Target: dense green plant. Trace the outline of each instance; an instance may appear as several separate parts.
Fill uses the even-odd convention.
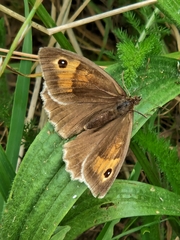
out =
[[[154,17],[150,27],[145,26],[149,19],[154,13],[150,7],[141,10],[141,18],[132,14],[125,14],[134,31],[133,37],[129,37],[125,31],[115,30],[116,35],[120,41],[117,45],[116,63],[106,69],[121,85],[128,89],[128,94],[141,96],[142,100],[136,109],[135,113],[131,147],[138,161],[133,170],[129,180],[116,180],[106,197],[102,199],[93,198],[84,184],[77,181],[71,181],[68,173],[66,173],[62,156],[62,147],[65,141],[60,138],[49,123],[39,133],[27,151],[20,168],[14,179],[15,170],[24,127],[24,119],[26,111],[29,86],[29,80],[22,76],[18,77],[14,100],[6,152],[0,147],[0,190],[5,203],[1,221],[1,239],[54,239],[74,239],[86,230],[98,224],[105,223],[104,228],[96,239],[117,239],[133,232],[138,232],[140,238],[160,239],[166,236],[159,228],[164,221],[170,220],[174,236],[179,234],[180,199],[179,192],[179,175],[180,168],[176,148],[171,149],[172,144],[159,137],[159,127],[157,123],[157,109],[176,97],[180,92],[178,60],[168,58],[162,55],[165,49],[161,39],[169,31],[158,26],[160,17]],[[160,0],[157,5],[170,21],[179,24],[178,14],[173,12],[175,7],[180,4],[179,0],[165,2]],[[56,25],[41,4],[36,10],[36,14],[46,27],[51,27]],[[114,227],[122,218],[129,218],[122,233],[117,236],[113,236]],[[54,35],[57,42],[64,48],[73,50],[71,45],[61,32]],[[22,51],[31,52],[32,40],[30,30],[25,37]],[[31,63],[22,61],[18,70],[24,73],[30,73]],[[145,174],[147,183],[137,182],[142,169]],[[33,10],[29,13],[27,3],[25,3],[25,16],[31,16]],[[30,5],[34,5],[34,0],[29,0]],[[1,200],[1,209],[3,204]]]

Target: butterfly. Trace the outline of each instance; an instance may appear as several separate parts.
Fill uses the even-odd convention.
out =
[[[110,188],[117,176],[121,168],[127,153],[129,146],[132,129],[134,111],[133,110],[134,106],[140,103],[141,97],[129,97],[126,93],[111,76],[91,61],[70,51],[54,48],[45,47],[40,49],[38,54],[44,80],[44,86],[41,95],[44,105],[46,111],[50,121],[54,126],[56,131],[62,138],[68,139],[76,135],[76,137],[63,145],[63,159],[66,164],[66,171],[69,172],[72,180],[78,180],[85,183],[91,191],[94,197],[103,198]]]

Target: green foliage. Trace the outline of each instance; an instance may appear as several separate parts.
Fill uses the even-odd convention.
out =
[[[108,56],[110,59],[115,61],[116,63],[119,59],[116,53],[112,51],[106,51],[108,50],[104,51],[104,54]]]
[[[12,167],[8,160],[3,148],[2,148],[0,144],[0,179],[1,177],[0,186],[0,191],[4,201],[7,201],[12,183],[13,180],[15,176],[15,172],[14,172]]]
[[[163,12],[165,16],[169,18],[171,22],[172,21],[178,28],[180,26],[179,9],[180,4],[180,0],[173,1],[169,0],[163,1],[165,0],[158,0],[157,3],[157,7]]]
[[[38,130],[36,123],[35,125],[35,120],[31,120],[31,121],[25,124],[23,134],[23,141],[22,143],[27,150],[28,148],[31,144],[39,132],[39,128]]]
[[[88,190],[81,196],[87,186],[76,181],[70,181],[69,174],[65,172],[62,157],[62,146],[64,142],[54,131],[52,126],[48,125],[42,130],[29,149],[24,159],[20,169],[15,179],[7,205],[3,215],[2,230],[3,238],[6,238],[7,234],[14,234],[17,239],[20,234],[22,239],[26,239],[34,237],[36,239],[49,239],[61,221],[61,226],[71,226],[71,229],[66,236],[66,239],[75,239],[76,236],[94,225],[94,219],[96,219],[96,224],[98,224],[120,218],[135,216],[163,214],[172,215],[176,216],[180,214],[178,210],[180,206],[171,203],[177,202],[178,195],[162,188],[136,182],[117,180],[105,198],[100,200],[92,197]],[[173,94],[180,92],[180,86],[173,87],[176,76],[177,67],[174,60],[168,59],[164,62],[161,58],[161,65],[158,66],[153,58],[149,63],[148,70],[142,71],[146,76],[146,83],[149,83],[150,88],[142,88],[141,91],[144,97],[137,110],[141,112],[149,113],[149,110],[154,108],[163,99],[164,103],[169,98],[173,97],[170,89],[177,90]],[[153,101],[146,105],[146,97],[153,98],[154,94],[151,90],[151,84],[155,85],[158,90],[158,84],[162,84],[158,77],[154,79],[154,75],[158,74],[164,78],[163,86],[165,91],[161,91],[162,96],[159,94],[158,102]],[[136,114],[134,128],[134,133],[141,127],[143,123],[140,119],[147,121],[142,115]],[[114,71],[114,65],[110,68],[114,74],[115,79],[119,74],[119,65],[116,64],[116,71]],[[19,217],[12,224],[10,219],[14,219],[15,215]],[[160,73],[163,65],[165,70],[164,74]],[[23,197],[24,203],[17,208]],[[156,66],[155,72],[151,71],[154,65]],[[110,229],[108,229],[106,234],[111,234]],[[51,224],[56,221],[57,225]],[[112,232],[112,225],[110,225],[111,230]],[[82,224],[86,220],[86,224]],[[168,90],[171,94],[169,96]]]
[[[137,31],[138,35],[139,33],[140,35],[143,30],[143,25],[142,27],[140,19],[135,16],[135,13],[130,11],[131,12],[128,12],[124,13],[124,15],[126,18],[127,22],[131,25],[133,29]]]
[[[12,94],[10,94],[8,87],[7,79],[4,73],[0,78],[0,105],[1,103],[0,112],[0,121],[1,123],[2,121],[4,126],[9,127],[10,123],[11,114],[12,104],[13,97]],[[5,34],[4,18],[0,19],[0,47],[4,47],[5,45],[5,38],[6,32]]]
[[[12,106],[13,96],[9,91],[7,81],[5,74],[3,74],[0,79],[0,101],[1,105],[0,110],[0,121],[4,123],[2,124],[8,128],[9,128],[10,125],[11,115]]]
[[[142,130],[137,133],[134,138],[134,140],[141,148],[145,156],[146,152],[148,152],[151,156],[152,157],[149,156],[150,159],[155,158],[156,162],[157,163],[161,173],[162,173],[166,176],[167,180],[172,188],[174,192],[180,194],[180,163],[178,157],[177,149],[171,147],[170,141],[165,140],[164,138],[160,138],[157,136],[157,132],[151,128],[146,128],[144,131]]]
[[[3,212],[1,224],[1,239],[32,239],[37,240],[42,239],[74,239],[84,231],[98,224],[105,223],[103,230],[97,239],[118,239],[129,234],[137,232],[140,239],[161,239],[165,235],[160,230],[161,222],[165,221],[163,215],[174,216],[169,218],[173,231],[178,233],[180,224],[179,220],[180,210],[179,184],[180,168],[176,148],[172,149],[171,143],[158,137],[158,131],[152,130],[154,126],[156,109],[171,100],[180,93],[180,87],[177,83],[180,78],[179,68],[176,60],[160,56],[165,49],[161,41],[162,37],[169,32],[165,27],[159,26],[160,18],[156,17],[150,28],[146,28],[146,23],[154,10],[148,7],[140,11],[141,15],[130,13],[126,14],[126,19],[132,28],[133,37],[121,30],[114,31],[120,41],[117,45],[117,56],[108,55],[117,62],[106,70],[121,84],[125,83],[131,94],[140,95],[143,99],[136,108],[137,111],[147,116],[146,118],[135,111],[133,131],[134,140],[131,145],[132,149],[150,184],[134,181],[116,180],[106,197],[102,199],[96,199],[92,197],[90,192],[84,184],[77,181],[71,181],[69,175],[66,171],[62,157],[62,147],[65,141],[58,136],[51,125],[47,124],[34,140],[27,152],[19,169],[8,197],[8,192],[15,174],[9,160],[15,159],[12,166],[15,166],[22,136],[26,106],[22,102],[26,103],[28,92],[28,84],[24,84],[25,78],[17,87],[20,93],[25,93],[22,100],[20,94],[15,95],[14,110],[24,109],[21,115],[15,111],[11,119],[14,132],[8,144],[7,154],[0,148],[1,171],[0,178],[0,188],[4,198],[8,200]],[[179,1],[161,1],[157,1],[161,9],[165,9],[164,13],[168,12],[171,21],[178,22],[177,11],[173,20],[173,9]],[[37,14],[46,27],[51,27],[56,25],[42,5],[37,9]],[[117,236],[113,236],[114,227],[122,218],[129,218],[123,232]],[[71,45],[62,33],[58,33],[53,36],[62,47],[72,49]],[[30,122],[25,126],[24,137],[28,143],[31,142],[31,135],[34,130],[34,123]],[[134,177],[137,181],[140,172],[140,167],[136,165]],[[4,99],[8,100],[7,84],[3,86],[5,95]],[[32,42],[25,41],[27,51]],[[27,64],[25,69],[30,72],[31,64]],[[7,114],[2,116],[4,121],[6,115],[8,116],[9,110],[5,110]],[[28,0],[33,6],[34,0]],[[145,38],[140,38],[143,31]],[[144,125],[143,131],[138,130]],[[8,106],[12,105],[10,100]],[[168,7],[171,2],[172,6]]]
[[[6,153],[8,158],[14,169],[16,168],[19,152],[24,126],[24,121],[26,113],[28,98],[30,79],[27,77],[22,76],[18,76],[16,86],[14,97],[13,106],[11,116],[10,130],[6,149]],[[26,36],[22,50],[25,52],[31,52],[32,50],[32,43],[31,32],[29,31]],[[29,74],[30,72],[31,67],[32,63],[29,61],[23,61],[25,60],[21,61],[19,71],[25,74]]]
[[[0,47],[4,47],[5,45],[5,40],[6,32],[4,24],[4,20],[2,17],[0,20]]]
[[[27,153],[16,177],[5,209],[2,221],[2,239],[6,239],[10,235],[9,239],[18,239],[20,234],[22,239],[48,239],[53,234],[60,221],[62,226],[70,226],[72,230],[67,233],[66,239],[75,239],[81,232],[94,225],[94,219],[96,219],[96,224],[98,224],[119,218],[123,218],[129,216],[139,216],[154,215],[159,216],[165,214],[178,216],[180,207],[177,201],[177,195],[161,188],[139,182],[122,180],[117,180],[107,195],[104,199],[93,198],[89,191],[85,185],[76,181],[70,181],[69,175],[65,170],[62,158],[62,146],[64,142],[54,131],[53,127],[48,123],[37,137],[29,149]],[[159,201],[160,197],[163,201]],[[15,219],[12,223],[11,219]]]
[[[123,71],[124,69],[123,76],[126,81],[126,87],[130,89],[131,85],[135,83],[138,75],[138,69],[146,64],[147,64],[148,60],[151,56],[156,56],[160,54],[162,50],[162,45],[160,40],[160,36],[153,34],[149,33],[143,42],[138,42],[136,38],[135,37],[131,38],[127,35],[127,33],[119,29],[114,32],[120,41],[117,45],[117,53],[119,58],[122,63]]]

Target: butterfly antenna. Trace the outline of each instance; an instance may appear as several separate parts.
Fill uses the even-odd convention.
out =
[[[132,110],[135,112],[146,118],[147,118],[147,116],[140,112],[135,110]]]

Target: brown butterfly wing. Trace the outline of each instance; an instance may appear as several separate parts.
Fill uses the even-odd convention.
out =
[[[106,105],[98,103],[83,103],[81,104],[73,103],[66,105],[62,105],[56,102],[50,97],[46,88],[45,87],[41,95],[44,102],[44,107],[52,124],[54,125],[56,132],[58,132],[62,137],[66,139],[78,134],[83,130],[86,123],[88,123],[90,118],[95,115],[100,113],[100,111],[114,107],[114,103],[106,103]]]
[[[87,59],[79,56],[71,52],[64,50],[52,48],[41,48],[39,52],[39,57],[45,81],[43,90],[41,94],[44,103],[44,107],[48,114],[48,117],[55,127],[55,130],[64,138],[68,138],[81,132],[84,126],[89,120],[93,116],[99,113],[100,110],[105,110],[113,107],[120,95],[125,98],[126,94],[122,88],[105,72],[103,70]],[[62,61],[67,63],[66,67],[61,68]]]
[[[64,160],[66,163],[66,169],[70,174],[73,179],[77,179],[82,182],[85,182],[92,192],[93,196],[97,196],[100,198],[104,197],[107,192],[113,183],[119,172],[123,163],[128,150],[132,128],[132,122],[133,116],[132,112],[128,112],[125,116],[120,117],[110,122],[98,130],[99,131],[89,130],[85,131],[77,136],[75,139],[69,142],[64,145]]]
[[[68,104],[73,102],[84,103],[96,102],[104,103],[112,101],[119,95],[126,95],[123,89],[104,71],[95,64],[87,59],[71,52],[65,50],[53,48],[41,48],[39,51],[39,58],[42,68],[44,77],[49,94],[53,99],[61,104]],[[63,67],[62,62],[66,62]]]

